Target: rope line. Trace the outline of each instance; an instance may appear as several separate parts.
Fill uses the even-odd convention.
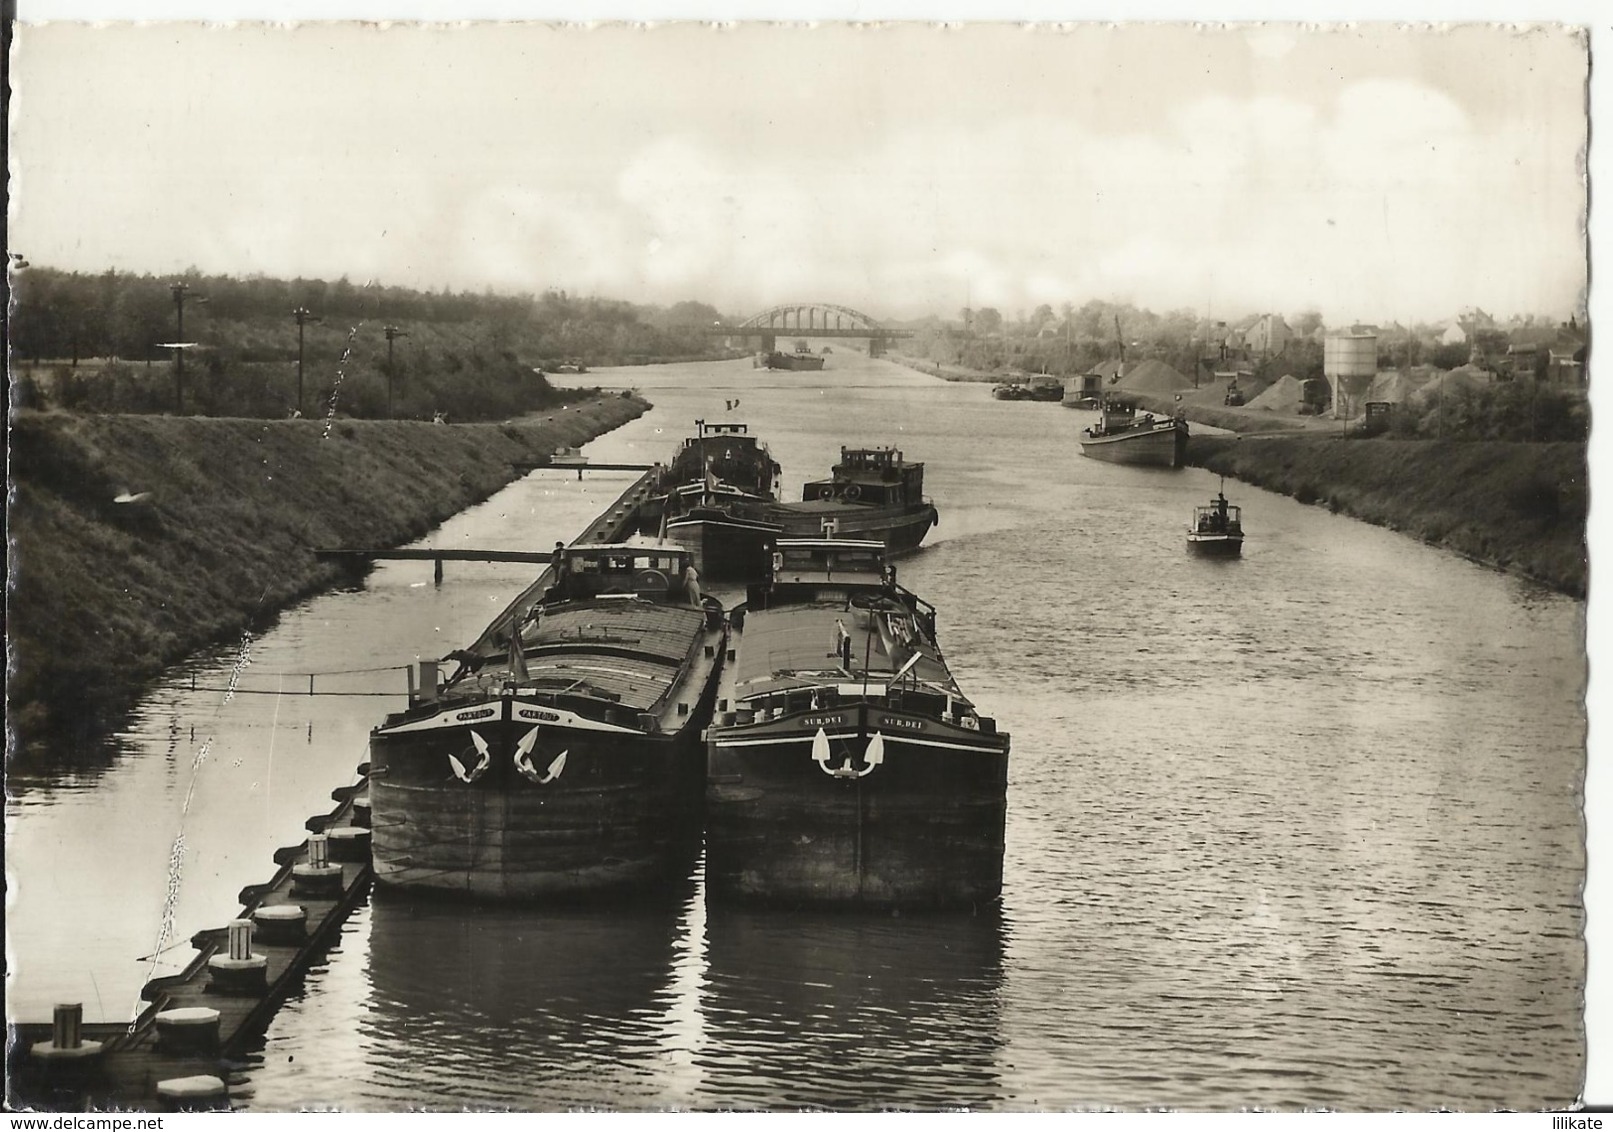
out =
[[[194,685],[189,689],[193,691],[218,692],[230,691],[235,695],[268,695],[306,698],[310,696],[319,697],[400,697],[408,695],[404,688],[394,692],[370,691],[288,691],[281,689],[251,689],[237,688],[233,690],[223,686]]]
[[[261,671],[256,673],[267,677],[292,678],[304,679],[313,677],[397,671],[409,671],[410,665],[389,665],[375,667],[312,671]]]

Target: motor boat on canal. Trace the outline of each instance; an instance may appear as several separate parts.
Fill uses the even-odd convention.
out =
[[[866,540],[805,539],[779,541],[767,581],[749,587],[747,601],[729,614],[731,657],[720,678],[716,716],[708,733],[707,882],[710,899],[721,901],[889,907],[976,908],[995,902],[1001,892],[1009,738],[959,690],[936,640],[935,608],[898,584],[880,543]]]
[[[1244,537],[1240,507],[1229,504],[1223,492],[1219,491],[1210,505],[1196,506],[1187,534],[1187,542],[1190,550],[1204,556],[1240,556]]]
[[[830,478],[806,483],[800,502],[775,502],[714,492],[666,522],[667,537],[695,551],[701,576],[713,581],[755,582],[765,577],[772,547],[778,540],[831,537],[880,542],[888,558],[915,550],[938,519],[937,509],[924,496],[924,463],[908,461],[898,448],[842,448],[839,461],[831,469]]]
[[[1171,418],[1157,418],[1150,412],[1138,418],[1136,402],[1109,392],[1103,398],[1098,422],[1084,430],[1080,441],[1082,454],[1094,459],[1117,464],[1178,468],[1184,465],[1189,432],[1187,420],[1181,412]]]
[[[720,602],[701,594],[689,551],[675,545],[626,542],[557,548],[554,563],[466,649],[449,655],[459,669],[440,681],[435,662],[424,662],[409,705],[371,732],[372,863],[381,885],[494,899],[525,900],[577,896],[677,879],[700,832],[705,763],[703,740],[724,658],[725,627]]]

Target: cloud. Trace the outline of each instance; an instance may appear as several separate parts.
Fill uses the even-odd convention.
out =
[[[1434,318],[1470,301],[1518,310],[1570,303],[1583,282],[1574,221],[1583,199],[1573,171],[1578,136],[1504,122],[1482,131],[1447,96],[1413,82],[1372,80],[1343,86],[1324,104],[1271,95],[1190,100],[1150,131],[1112,132],[1057,114],[1025,115],[969,130],[933,121],[887,130],[862,149],[821,156],[782,145],[740,153],[692,130],[660,137],[627,154],[608,181],[531,188],[512,179],[465,196],[440,252],[443,271],[458,284],[534,289],[550,286],[661,301],[700,297],[737,314],[792,300],[833,300],[889,317],[956,310],[966,302],[1013,311],[1098,297],[1123,297],[1158,308],[1212,306],[1220,314],[1319,305],[1332,318]]]
[[[576,290],[645,301],[705,300],[738,314],[797,299],[841,302],[887,317],[954,312],[966,302],[1010,310],[1120,296],[1157,308],[1213,305],[1218,314],[1317,305],[1333,318],[1438,317],[1463,304],[1544,312],[1573,303],[1584,284],[1580,156],[1586,125],[1576,95],[1585,55],[1498,32],[1458,54],[1472,73],[1419,65],[1419,53],[1449,47],[1451,37],[1324,35],[1282,26],[1233,35],[1133,28],[1101,39],[1014,32],[1017,69],[964,34],[809,36],[801,45],[815,62],[769,88],[752,38],[737,65],[730,37],[688,34],[676,42],[708,71],[710,82],[620,82],[627,53],[641,71],[662,58],[642,36],[482,40],[467,33],[395,37],[430,96],[335,67],[286,105],[253,93],[309,46],[262,33],[219,65],[214,38],[185,55],[219,71],[192,75],[209,97],[166,117],[125,72],[154,64],[98,57],[95,69],[127,97],[89,96],[48,65],[82,44],[65,30],[30,39],[15,152],[21,155],[14,229],[33,260],[97,270],[105,266],[342,276],[433,287]],[[846,74],[845,52],[872,52],[887,68]],[[335,33],[353,60],[371,43],[355,31]],[[1516,98],[1474,97],[1499,83]],[[1350,58],[1335,71],[1315,62]]]

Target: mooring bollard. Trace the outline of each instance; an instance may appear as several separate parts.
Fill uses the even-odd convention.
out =
[[[220,1040],[220,1011],[205,1007],[173,1008],[159,1013],[154,1017],[159,1051],[167,1054],[193,1054],[212,1055],[218,1052]]]
[[[361,862],[369,859],[370,854],[371,838],[369,830],[356,825],[333,827],[327,830],[329,853],[331,860],[345,862]]]
[[[102,1052],[102,1043],[82,1038],[82,1003],[56,1004],[53,1010],[52,1035],[49,1042],[39,1041],[29,1049],[30,1057],[49,1067],[83,1066],[94,1062]]]
[[[439,673],[438,662],[434,660],[420,660],[418,664],[418,694],[420,702],[434,702],[438,699],[439,693],[438,675]]]
[[[209,1075],[197,1075],[181,1078],[173,1078],[157,1082],[156,1090],[158,1098],[165,1110],[177,1112],[216,1110],[229,1107],[226,1084],[221,1078]]]
[[[258,939],[265,943],[278,944],[299,944],[305,941],[307,933],[307,914],[305,909],[297,905],[282,904],[261,906],[254,911],[252,917]]]
[[[251,953],[253,924],[251,920],[236,919],[227,926],[228,954],[212,956],[208,962],[210,980],[206,990],[211,993],[232,994],[256,994],[266,990],[267,957]]]
[[[329,858],[329,848],[327,834],[311,834],[307,841],[308,853],[306,862],[293,866],[292,894],[334,896],[340,892],[344,873],[339,865],[332,865]]]
[[[52,1045],[59,1048],[79,1048],[82,1043],[82,1004],[57,1004],[53,1012]]]

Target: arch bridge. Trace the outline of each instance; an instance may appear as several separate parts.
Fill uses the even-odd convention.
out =
[[[780,336],[800,338],[868,338],[870,356],[879,356],[892,339],[912,337],[913,331],[885,328],[865,313],[842,305],[820,302],[778,304],[736,325],[714,328],[714,332],[736,337],[760,337],[762,351],[773,352]]]

